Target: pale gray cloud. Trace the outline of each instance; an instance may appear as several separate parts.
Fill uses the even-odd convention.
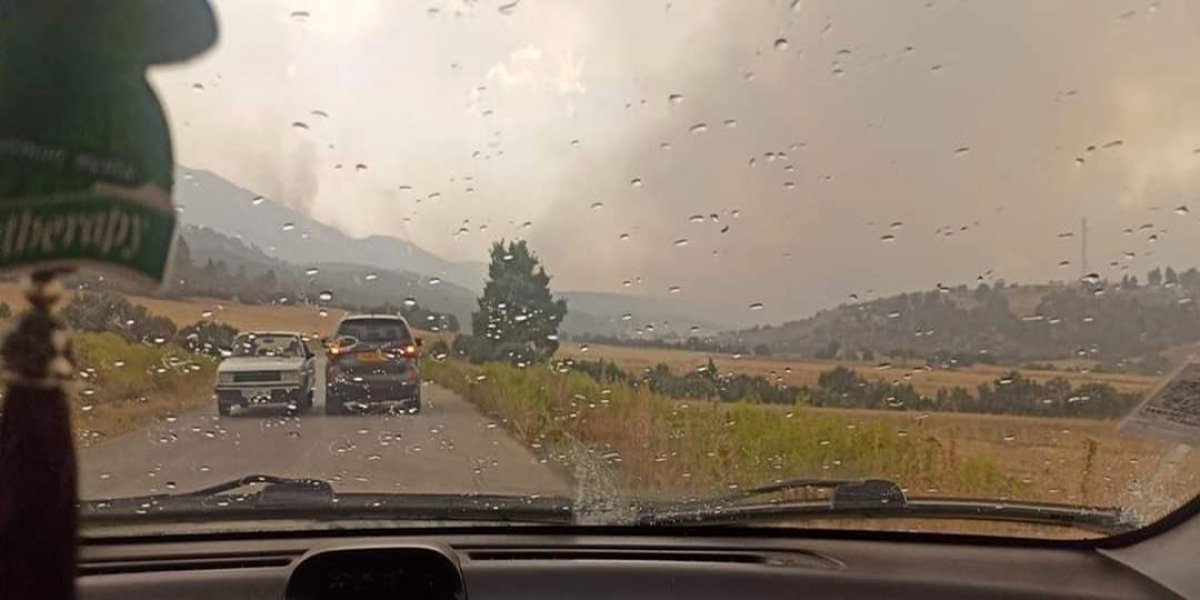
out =
[[[564,288],[665,295],[675,285],[680,296],[764,304],[763,319],[796,318],[847,296],[964,283],[989,270],[1012,281],[1067,279],[1079,276],[1078,237],[1059,237],[1089,218],[1092,269],[1119,278],[1121,268],[1200,264],[1194,243],[1200,212],[1200,80],[1193,66],[1200,49],[1197,10],[1183,0],[962,1],[894,0],[875,2],[578,1],[522,0],[511,15],[499,14],[497,2],[257,2],[226,0],[216,3],[224,32],[220,48],[201,61],[153,74],[174,124],[180,161],[265,191],[351,233],[400,235],[451,259],[479,259],[495,237],[528,236]],[[1157,243],[1121,231],[1148,222],[1162,232]],[[289,16],[301,8],[311,15],[303,23]],[[1192,204],[1189,215],[1175,215],[1174,207]]]

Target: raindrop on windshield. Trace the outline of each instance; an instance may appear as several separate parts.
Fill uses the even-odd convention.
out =
[[[291,126],[297,129],[308,130],[309,128],[308,124],[302,121],[294,121]]]
[[[678,105],[682,103],[684,99],[683,95],[679,94],[672,94],[668,96],[669,102],[674,105]]]
[[[293,223],[289,222],[284,224],[283,224],[281,229],[286,232],[294,230],[295,226]]]
[[[970,147],[958,147],[954,152],[955,156],[960,157],[967,156],[970,152]]]
[[[674,242],[674,246],[679,247],[687,246],[689,242],[689,240],[685,238],[681,238],[683,239],[679,239]]]
[[[318,268],[312,267],[314,268],[308,268],[305,272],[306,276],[307,276],[311,277],[316,275],[320,272]]]
[[[679,286],[672,286],[668,288],[668,293],[673,294],[677,294],[681,292],[681,287]]]
[[[437,285],[441,283],[441,279],[437,277],[432,277],[427,280],[427,281],[429,285]]]
[[[754,302],[749,305],[748,308],[753,311],[762,310],[764,307],[763,303],[759,302]]]
[[[251,203],[253,206],[257,206],[263,203],[265,199],[264,197],[260,196],[256,196],[252,199]]]
[[[626,241],[630,239],[630,234],[626,233],[623,233],[619,235],[619,240],[622,241]]]
[[[789,41],[785,38],[779,38],[774,41],[774,48],[778,51],[786,51],[789,46]]]
[[[327,302],[332,300],[334,296],[333,292],[329,290],[325,290],[318,293],[318,298],[320,301]]]
[[[193,83],[191,87],[193,90],[201,92],[205,89],[202,83]]]
[[[304,22],[308,20],[311,15],[309,11],[297,10],[290,13],[290,18],[295,21],[300,22]]]
[[[640,178],[635,178],[630,181],[630,183],[631,187],[638,188],[638,187],[642,187],[643,183],[642,179]]]
[[[355,170],[358,172],[366,171],[368,167],[367,166],[366,164],[362,163],[357,163],[355,166]]]
[[[373,281],[377,279],[378,275],[374,273],[368,273],[364,278],[365,281]]]
[[[1184,216],[1189,215],[1189,208],[1185,205],[1181,205],[1176,208],[1174,212],[1179,215]]]
[[[403,306],[410,308],[416,306],[417,302],[415,298],[410,297],[406,297],[403,301]]]
[[[695,134],[702,133],[707,131],[707,123],[696,123],[689,128],[689,132]]]
[[[894,235],[890,234],[886,234],[880,237],[880,241],[884,242],[886,243],[895,241],[896,237]]]
[[[735,128],[737,125],[737,121],[733,119],[726,119],[723,123],[725,127],[730,128]]]
[[[595,202],[594,202],[590,205],[590,209],[594,210],[598,210],[604,206],[603,202],[597,201]]]
[[[509,3],[500,5],[498,8],[498,12],[503,15],[508,16],[513,15],[519,3],[518,1],[514,1]]]

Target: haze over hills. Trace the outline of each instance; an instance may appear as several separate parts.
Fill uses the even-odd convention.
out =
[[[257,246],[264,254],[292,264],[331,263],[355,264],[440,278],[470,289],[481,288],[486,269],[482,263],[457,263],[444,260],[403,239],[383,236],[355,238],[346,235],[274,200],[265,198],[257,202],[258,194],[240,187],[211,172],[180,167],[175,202],[184,208],[181,218],[184,223],[211,229]]]
[[[293,287],[312,288],[292,291],[311,296],[324,289],[336,290],[338,303],[361,306],[397,304],[410,297],[427,309],[455,315],[465,328],[486,274],[485,264],[448,262],[400,238],[381,236],[355,239],[298,211],[236,185],[211,172],[180,168],[177,201],[183,208],[181,233],[196,264],[224,262],[231,274],[242,268],[251,278],[270,271]],[[750,325],[733,306],[676,297],[655,297],[555,290],[555,294],[568,299],[569,311],[561,329],[569,335],[584,333],[623,336],[687,335],[693,326],[704,335]],[[314,267],[320,272],[309,279],[303,272]]]

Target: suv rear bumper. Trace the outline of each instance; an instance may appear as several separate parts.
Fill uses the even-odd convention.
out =
[[[410,377],[406,375],[402,377],[378,377],[357,381],[339,381],[331,382],[327,387],[327,401],[354,402],[360,402],[365,404],[402,401],[413,401],[419,399],[420,391],[420,377]]]

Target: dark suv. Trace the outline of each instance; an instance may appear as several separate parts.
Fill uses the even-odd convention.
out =
[[[410,414],[421,410],[421,384],[418,349],[422,340],[414,336],[406,320],[399,316],[381,315],[352,315],[344,318],[338,325],[336,337],[327,344],[326,414],[344,414],[356,408],[364,409],[371,405],[400,403]]]

